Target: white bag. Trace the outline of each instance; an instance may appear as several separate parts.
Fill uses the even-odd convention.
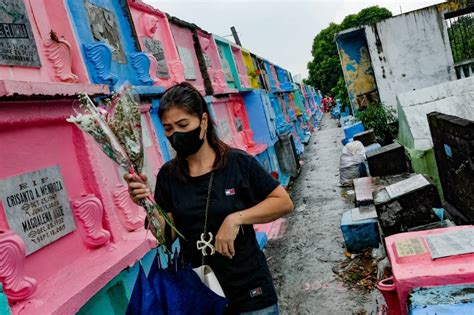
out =
[[[352,184],[354,178],[360,177],[359,166],[361,163],[365,162],[366,158],[366,153],[365,148],[360,141],[354,141],[345,145],[342,151],[340,159],[340,185],[348,185]]]
[[[193,269],[193,270],[199,277],[204,284],[211,290],[218,295],[222,297],[226,297],[221,286],[215,274],[209,265],[203,265],[201,266]]]

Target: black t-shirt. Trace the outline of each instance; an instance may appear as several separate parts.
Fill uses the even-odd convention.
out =
[[[253,225],[244,225],[240,230],[234,243],[235,255],[232,260],[217,253],[212,256],[206,256],[205,263],[211,266],[217,277],[230,303],[229,309],[233,311],[242,312],[262,309],[277,303],[277,298],[265,256],[258,246]],[[232,213],[253,207],[265,199],[279,184],[258,162],[255,158],[240,150],[233,149],[228,152],[226,166],[215,173],[208,216],[208,230],[215,236],[226,216]],[[196,242],[204,230],[205,208],[211,173],[196,177],[188,177],[187,181],[183,182],[173,175],[167,162],[158,173],[155,194],[155,199],[162,209],[173,214],[176,226],[185,237],[186,241],[180,239],[181,249],[184,259],[195,267],[200,266],[202,261],[202,252],[196,248]]]

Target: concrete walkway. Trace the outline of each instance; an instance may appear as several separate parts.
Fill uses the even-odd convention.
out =
[[[288,227],[283,239],[270,241],[266,249],[266,253],[279,297],[279,301],[283,314],[376,314],[377,305],[381,305],[383,300],[376,290],[369,294],[347,288],[336,277],[331,269],[345,259],[342,237],[339,226],[341,216],[344,211],[352,208],[353,203],[341,196],[342,190],[339,186],[339,157],[342,150],[341,140],[343,136],[342,129],[337,127],[337,121],[326,114],[323,119],[321,130],[316,132],[305,149],[304,160],[305,164],[300,175],[291,188],[291,193],[295,206],[295,212],[288,217]]]

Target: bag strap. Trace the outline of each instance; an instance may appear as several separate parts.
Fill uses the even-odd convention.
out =
[[[164,233],[165,241],[167,248],[169,248],[171,252],[173,243],[172,232],[171,227],[167,224],[165,224]]]
[[[212,172],[211,175],[208,188],[208,192],[206,202],[205,211],[205,215],[204,230],[203,232],[205,236],[207,233],[208,213],[210,205],[211,194],[213,185],[214,177],[214,172]],[[205,257],[203,254],[202,259],[202,265],[206,264],[205,263]]]

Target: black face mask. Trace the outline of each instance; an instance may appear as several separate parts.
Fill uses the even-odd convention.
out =
[[[197,128],[188,132],[174,132],[171,136],[167,137],[171,145],[178,155],[185,158],[196,153],[200,149],[204,142],[204,139],[200,139],[201,128],[199,125]]]

